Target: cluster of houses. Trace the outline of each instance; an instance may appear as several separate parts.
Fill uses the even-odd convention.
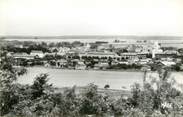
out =
[[[32,50],[30,54],[24,53],[9,53],[10,56],[17,60],[20,59],[31,60],[38,59],[43,61],[45,67],[56,66],[54,67],[61,68],[65,68],[66,66],[71,68],[74,66],[75,69],[87,69],[89,64],[91,64],[91,62],[94,62],[93,67],[95,69],[105,68],[110,65],[117,64],[135,64],[146,65],[150,63],[157,62],[157,61],[166,66],[169,66],[174,65],[177,63],[181,63],[182,58],[181,54],[174,50],[169,50],[163,51],[160,47],[159,43],[157,42],[153,42],[129,43],[117,42],[113,42],[111,43],[99,43],[101,44],[97,46],[97,49],[92,49],[90,48],[90,44],[85,44],[82,46],[77,47],[73,48],[63,47],[58,48],[54,47],[53,48],[49,48],[51,51],[51,53],[44,53],[40,50]],[[47,61],[43,60],[42,59],[46,56],[61,56],[61,58],[59,59],[55,59]],[[117,54],[116,52],[111,50],[119,49],[120,48],[124,48],[128,51],[126,52],[122,52]],[[54,61],[54,64],[49,63]],[[57,50],[58,51],[53,51],[53,50]]]

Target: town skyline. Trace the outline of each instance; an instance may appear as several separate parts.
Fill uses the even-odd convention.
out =
[[[37,35],[0,35],[0,38],[5,39],[53,39],[51,38],[56,39],[94,39],[92,38],[97,39],[109,38],[114,39],[114,38],[119,39],[135,39],[139,40],[138,39],[142,40],[147,39],[151,39],[155,40],[162,39],[167,40],[171,39],[169,40],[176,39],[183,39],[183,36],[167,35],[54,35],[56,36],[50,35],[41,36]]]

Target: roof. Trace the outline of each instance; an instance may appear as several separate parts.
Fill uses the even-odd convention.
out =
[[[91,54],[96,55],[116,55],[116,53],[110,52],[88,52],[87,55],[93,55]]]
[[[34,50],[32,50],[31,53],[44,53],[42,51]]]
[[[16,53],[12,55],[14,56],[12,57],[17,58],[22,58],[31,59],[32,58],[33,59],[35,57],[26,53]]]
[[[129,55],[134,56],[138,54],[136,53],[122,53],[119,55],[122,55],[131,56]]]
[[[166,66],[169,66],[177,64],[174,62],[165,61],[161,61],[162,64]]]
[[[59,59],[61,60],[57,60],[57,62],[64,63],[68,61],[64,59]]]
[[[101,63],[96,64],[93,66],[98,67],[108,67],[110,65],[107,63],[103,62]]]
[[[178,51],[174,50],[167,50],[162,53],[166,54],[178,54]]]

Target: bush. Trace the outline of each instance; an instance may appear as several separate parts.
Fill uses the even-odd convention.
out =
[[[0,51],[0,112],[1,116],[32,116],[67,117],[78,117],[86,115],[94,115],[99,116],[116,115],[124,117],[169,117],[173,116],[178,117],[183,115],[183,94],[175,88],[173,86],[174,82],[169,81],[170,76],[169,72],[165,69],[160,68],[159,72],[159,76],[157,79],[148,82],[144,81],[143,86],[141,86],[137,83],[132,86],[131,92],[132,96],[126,99],[122,97],[119,99],[114,99],[109,96],[106,92],[102,93],[98,91],[98,87],[93,84],[89,84],[84,91],[84,92],[76,95],[75,87],[67,89],[62,93],[57,93],[55,88],[50,84],[48,84],[48,74],[41,74],[36,77],[32,85],[20,85],[15,82],[19,75],[23,75],[26,71],[25,69],[18,69],[13,67],[11,63],[11,58],[7,57],[5,51]],[[118,65],[113,67],[119,67],[123,68],[130,67],[127,65]],[[106,84],[105,89],[110,88]]]

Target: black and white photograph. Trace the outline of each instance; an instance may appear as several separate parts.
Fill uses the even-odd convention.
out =
[[[0,0],[0,117],[183,117],[183,0]]]

